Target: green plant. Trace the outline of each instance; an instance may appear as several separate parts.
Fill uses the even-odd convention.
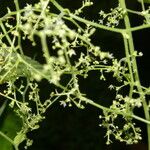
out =
[[[137,142],[142,139],[141,130],[134,122],[135,119],[145,123],[147,126],[149,150],[150,150],[150,125],[149,106],[148,99],[145,98],[150,92],[150,88],[141,85],[137,66],[136,58],[142,56],[142,52],[137,52],[134,47],[132,32],[144,29],[150,27],[150,7],[145,8],[143,0],[140,1],[142,7],[141,11],[135,11],[127,8],[125,0],[118,0],[118,6],[110,10],[110,13],[106,13],[101,10],[99,14],[99,21],[90,21],[80,16],[85,8],[94,4],[88,0],[83,1],[82,6],[73,12],[68,9],[64,8],[55,0],[41,0],[34,4],[28,4],[23,8],[19,7],[20,2],[18,0],[14,0],[16,11],[8,9],[8,13],[0,18],[0,25],[1,29],[0,40],[0,82],[5,88],[0,94],[4,98],[4,102],[0,109],[0,116],[2,115],[8,103],[9,105],[19,117],[21,121],[21,127],[15,136],[9,137],[0,130],[0,135],[13,145],[17,150],[20,143],[26,141],[25,149],[32,144],[32,140],[28,139],[26,134],[29,132],[39,128],[39,123],[45,118],[44,115],[46,111],[54,102],[58,101],[65,107],[75,105],[82,110],[89,104],[103,111],[103,115],[99,115],[102,122],[100,125],[107,129],[106,134],[107,140],[107,144],[111,144],[111,135],[121,142],[125,142],[129,144],[139,143]],[[95,71],[99,72],[100,80],[108,80],[104,75],[109,74],[116,78],[118,83],[115,85],[110,85],[109,88],[114,90],[116,94],[116,98],[112,101],[112,105],[109,107],[102,106],[101,104],[86,97],[86,93],[81,92],[80,87],[79,78],[88,78],[88,73],[91,71]],[[91,38],[98,28],[121,34],[124,44],[125,56],[119,60],[114,57],[111,52],[103,52],[99,46],[93,44]],[[43,63],[39,62],[33,58],[26,56],[26,50],[23,42],[31,43],[33,48],[40,44],[41,48],[38,47],[37,53],[42,53]],[[47,80],[47,84],[53,85],[55,90],[50,90],[49,96],[46,100],[40,99],[40,89],[38,84],[44,80]],[[140,15],[144,18],[144,23],[136,27],[131,27],[128,13]],[[134,114],[134,109],[143,107],[145,118],[142,118]],[[122,119],[124,124],[120,127],[115,123],[118,118]],[[125,28],[121,28],[117,27],[120,21],[124,22]],[[126,88],[128,89],[128,93],[124,96],[121,91]],[[63,82],[63,76],[66,76],[68,82]],[[54,6],[58,11],[52,11]]]

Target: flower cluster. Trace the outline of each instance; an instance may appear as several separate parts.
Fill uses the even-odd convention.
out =
[[[84,0],[83,2],[82,0],[82,5],[79,9],[75,10],[75,13],[73,14],[78,15],[82,13],[84,8],[94,5],[92,4],[94,3],[89,0]]]
[[[150,6],[148,9],[141,12],[142,16],[144,16],[145,20],[144,22],[147,24],[150,24]]]
[[[109,27],[113,27],[113,28],[119,25],[119,22],[122,18],[123,20],[123,18],[126,13],[126,11],[122,8],[119,6],[115,8],[110,10],[112,12],[108,13],[105,13],[105,12],[101,10],[99,13],[100,17],[99,22],[101,24],[103,24]]]
[[[107,139],[106,145],[107,144],[111,144],[112,142],[112,137],[115,137],[115,139],[120,141],[121,142],[126,142],[126,144],[135,144],[137,143],[142,139],[141,134],[141,130],[138,126],[137,128],[136,125],[132,120],[132,118],[129,118],[125,116],[122,119],[121,116],[116,115],[116,113],[104,111],[104,116],[99,116],[99,117],[102,121],[103,122],[99,125],[105,128],[107,130],[105,136]],[[118,120],[122,120],[122,124],[120,124],[119,125]]]

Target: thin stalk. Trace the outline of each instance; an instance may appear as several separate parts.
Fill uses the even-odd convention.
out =
[[[130,57],[129,50],[128,43],[126,38],[123,38],[124,41],[125,53],[127,59],[128,67],[129,67],[130,79],[131,83],[130,84],[130,88],[129,97],[132,97],[133,88],[134,84],[134,79],[132,71],[132,66],[130,62]]]
[[[42,49],[44,54],[45,59],[47,64],[49,64],[49,60],[50,56],[49,49],[47,43],[46,35],[41,32],[39,35],[41,38]]]
[[[22,102],[20,102],[13,98],[4,94],[0,92],[0,96],[2,96],[6,98],[11,101],[15,102],[16,103],[22,104]]]
[[[125,9],[130,13],[138,15],[142,15],[143,14],[139,11],[135,11],[130,9]]]
[[[4,22],[0,22],[0,25],[2,30],[5,35],[7,40],[11,47],[12,43],[11,38],[9,36],[3,23]]]
[[[141,6],[143,11],[145,11],[144,0],[140,0]]]
[[[108,27],[104,25],[99,24],[91,21],[89,21],[85,19],[73,14],[74,13],[69,12],[69,10],[67,9],[65,9],[54,0],[51,0],[51,1],[56,8],[60,11],[65,13],[65,11],[67,16],[68,14],[70,18],[71,16],[71,18],[81,22],[85,24],[90,24],[91,26],[106,30],[113,32],[120,33],[121,33],[125,30],[123,29],[121,29]]]
[[[19,51],[22,55],[23,53],[23,52],[21,44],[21,37],[19,31],[20,17],[20,11],[19,4],[18,0],[14,0],[15,5],[16,9],[16,13],[17,11],[16,16],[16,29],[18,40],[17,40],[19,48]],[[16,36],[15,34],[14,36]]]
[[[114,28],[108,27],[104,25],[99,24],[85,19],[77,16],[73,14],[70,14],[70,17],[83,23],[88,24],[94,27],[106,30],[113,32],[119,33],[123,33],[124,29]]]
[[[19,147],[15,145],[12,139],[11,139],[2,132],[0,130],[0,136],[2,136],[4,138],[13,145],[15,150],[20,150],[17,148]]]
[[[142,122],[147,124],[150,125],[150,121],[144,119],[140,117],[133,114],[128,113],[130,114],[126,113],[126,114],[123,112],[117,111],[106,107],[94,102],[94,101],[91,100],[85,97],[81,96],[79,96],[80,99],[86,103],[98,108],[104,111],[106,111],[118,114],[129,117],[131,117]]]
[[[141,25],[127,29],[125,30],[131,32],[133,31],[136,31],[148,28],[150,28],[150,24],[143,24],[145,25]]]

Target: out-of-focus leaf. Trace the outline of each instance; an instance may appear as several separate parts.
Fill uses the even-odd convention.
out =
[[[30,77],[32,72],[33,73],[36,69],[39,72],[41,72],[43,68],[43,65],[42,65],[37,61],[34,60],[29,57],[24,55],[20,55],[20,54],[16,52],[12,52],[11,57],[11,59],[8,59],[8,57],[7,57],[9,53],[6,51],[5,50],[5,54],[0,54],[4,56],[3,57],[7,58],[6,61],[5,59],[3,64],[2,62],[0,65],[0,84],[2,84],[8,81],[13,80],[13,81],[17,79],[15,78],[22,77],[28,77],[26,76]],[[19,60],[19,56],[20,58],[25,62],[22,62]],[[29,65],[27,65],[23,64],[25,63]],[[9,66],[8,64],[9,62]]]
[[[4,115],[0,116],[0,131],[2,132],[9,137],[9,138],[14,139],[14,138],[21,128],[21,121],[17,115],[16,117],[16,114],[9,108],[7,108],[3,114]],[[0,135],[0,150],[13,150],[13,148],[12,144],[2,137]]]

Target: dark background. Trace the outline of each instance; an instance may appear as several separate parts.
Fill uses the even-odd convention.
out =
[[[137,145],[128,146],[122,143],[115,141],[109,146],[105,145],[106,139],[104,138],[105,134],[105,129],[100,127],[99,126],[100,121],[98,117],[102,112],[96,108],[87,105],[85,110],[81,110],[75,107],[68,107],[64,108],[57,103],[56,103],[51,107],[49,108],[46,115],[46,119],[42,122],[40,128],[28,134],[28,137],[34,140],[33,145],[28,150],[57,150],[55,149],[64,150],[127,150],[146,150],[146,128],[144,124],[137,122],[137,123],[142,129],[143,140]],[[100,81],[97,73],[91,72],[86,80],[81,80],[81,89],[86,93],[88,97],[94,100],[101,101],[102,104],[107,105],[111,104],[112,97],[114,97],[114,93],[107,89],[110,83],[116,82],[109,76],[107,82]],[[138,58],[138,62],[139,72],[141,79],[141,83],[146,86],[149,86],[150,67],[149,62],[149,47],[150,37],[149,39],[150,32],[149,28],[144,30],[133,33],[135,48],[138,52],[142,51],[144,55],[142,58]],[[124,52],[122,39],[120,35],[118,34],[102,30],[98,30],[93,37],[93,43],[100,46],[102,50],[107,51],[111,51],[115,57],[120,58],[124,56]],[[110,10],[110,8],[117,6],[117,1],[115,2],[111,0],[94,0],[95,5],[86,10],[85,10],[84,14],[88,19],[97,21],[98,13],[102,8],[106,12]],[[82,2],[79,0],[60,0],[59,2],[65,7],[73,10],[79,7]],[[12,3],[2,0],[0,3],[0,13],[2,17],[6,12],[6,7],[14,7]],[[128,7],[131,9],[138,10],[140,9],[140,5],[134,0],[127,0]],[[138,25],[142,22],[142,18],[132,15],[130,15],[131,22],[132,26]],[[43,90],[41,93],[47,94],[45,89],[49,87],[43,82],[41,86]],[[23,0],[21,3],[22,7],[26,3],[31,3],[31,0]],[[144,116],[142,110],[138,110],[136,113],[140,116]],[[30,45],[26,45],[27,49],[32,49]],[[19,148],[23,150],[24,142]],[[33,4],[36,0],[32,1]],[[122,23],[120,27],[123,27]]]

